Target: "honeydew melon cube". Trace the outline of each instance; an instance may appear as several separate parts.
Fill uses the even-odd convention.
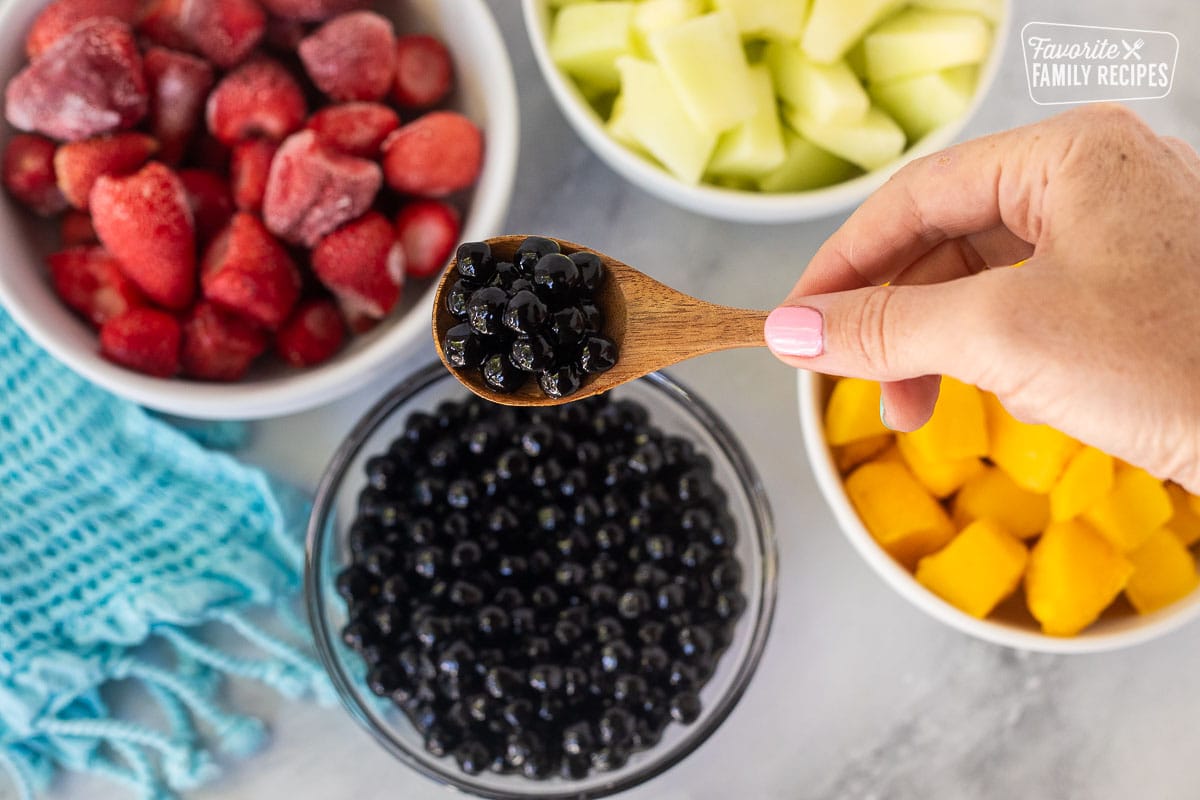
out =
[[[680,180],[690,184],[698,182],[716,144],[717,135],[700,130],[687,113],[660,65],[625,55],[616,61],[621,87],[618,131],[655,159]]]
[[[780,98],[799,113],[820,124],[847,124],[862,120],[869,110],[871,102],[860,81],[843,60],[830,64],[819,64],[807,58],[799,47],[785,42],[771,42],[767,48],[765,57]]]
[[[770,39],[799,40],[803,31],[808,9],[809,0],[713,0],[716,9],[728,11],[734,16],[738,29],[744,38],[760,37]]]
[[[559,8],[571,5],[575,5],[586,2],[595,2],[595,0],[548,0],[548,4],[550,8]]]
[[[959,11],[976,13],[995,23],[999,21],[1003,14],[1003,0],[911,0],[912,6],[941,11]]]
[[[907,9],[878,26],[866,36],[864,41],[869,81],[884,82],[962,65],[977,64],[983,61],[990,47],[991,31],[987,23],[976,14],[935,12],[922,9]]]
[[[865,82],[867,78],[866,55],[862,39],[846,52],[844,60],[854,73],[860,80]]]
[[[786,121],[816,145],[868,171],[884,166],[897,158],[905,149],[906,139],[904,132],[892,118],[876,106],[871,106],[866,115],[861,121],[845,124],[817,122],[806,117],[789,106],[785,106],[784,112]]]
[[[655,32],[649,39],[650,49],[690,118],[705,133],[718,134],[750,118],[756,112],[757,104],[748,64],[732,15],[727,12],[712,12]]]
[[[878,21],[904,4],[904,0],[815,0],[801,42],[803,49],[810,58],[821,63],[831,63],[837,61]]]
[[[650,57],[648,40],[651,35],[659,30],[677,25],[689,19],[699,16],[708,10],[707,0],[645,0],[636,5],[632,22],[634,33],[635,46],[645,57]]]
[[[619,57],[630,53],[632,49],[632,22],[635,3],[615,0],[574,3],[561,9],[555,17],[549,43],[549,51],[554,62],[565,72],[577,81],[585,94],[598,94],[615,91],[620,83],[614,61]]]
[[[1148,538],[1139,549],[1128,556],[1135,568],[1125,588],[1125,594],[1139,614],[1147,614],[1171,604],[1194,591],[1200,583],[1195,560],[1186,547],[1170,529],[1159,529]]]
[[[881,83],[872,83],[869,89],[871,98],[900,124],[911,141],[919,140],[931,131],[962,116],[969,107],[974,91],[978,69],[974,66],[965,66]]]
[[[759,179],[758,184],[760,191],[772,193],[807,191],[843,182],[861,174],[861,170],[854,165],[817,146],[785,127],[784,134],[786,154],[784,162],[775,170]]]
[[[922,557],[939,550],[953,538],[956,531],[944,509],[921,485],[903,464],[873,461],[864,464],[850,474],[845,483],[846,493],[868,531],[885,551],[907,568],[912,569]]]
[[[1200,514],[1189,504],[1189,496],[1185,490],[1176,484],[1168,483],[1165,487],[1172,503],[1173,513],[1169,523],[1170,529],[1181,541],[1184,545],[1189,546],[1200,541]]]
[[[1031,551],[1025,578],[1026,599],[1029,610],[1039,622],[1044,633],[1054,636],[1072,636],[1090,625],[1124,588],[1134,570],[1134,565],[1119,552],[1107,539],[1079,520],[1051,523]]]
[[[1028,552],[1024,544],[994,520],[983,519],[970,524],[939,552],[921,559],[915,573],[917,581],[944,600],[970,615],[982,619],[1019,586],[1028,558]]]
[[[752,179],[769,172],[782,164],[786,155],[781,122],[770,72],[764,65],[753,65],[750,70],[757,108],[756,114],[721,136],[708,166],[708,172],[718,176]]]

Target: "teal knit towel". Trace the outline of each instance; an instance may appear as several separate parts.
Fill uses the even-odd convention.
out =
[[[288,605],[299,585],[302,556],[299,543],[308,503],[294,491],[271,483],[262,473],[203,447],[195,438],[231,444],[238,429],[227,425],[184,432],[87,383],[38,349],[0,308],[0,708],[0,795],[6,770],[23,798],[32,798],[59,768],[100,773],[131,785],[137,797],[163,799],[215,775],[210,747],[241,756],[260,745],[264,732],[258,720],[225,711],[215,700],[222,675],[256,679],[290,696],[330,693],[323,672],[309,656],[251,623],[244,614],[254,607],[267,607],[300,628]],[[157,728],[114,717],[101,698],[100,687],[115,680],[135,680],[158,705],[167,724]],[[196,626],[212,622],[230,627],[262,653],[252,658],[224,653],[194,635]],[[166,647],[141,647],[153,639]]]

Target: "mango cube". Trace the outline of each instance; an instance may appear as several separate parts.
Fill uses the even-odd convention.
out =
[[[847,180],[861,173],[860,168],[822,149],[785,127],[784,131],[785,159],[779,167],[758,180],[758,188],[764,192],[800,192],[823,187]]]
[[[996,465],[1003,469],[1021,486],[1031,491],[1048,494],[1059,479],[1067,463],[1081,445],[1069,436],[1047,425],[1036,425],[1020,422],[1009,414],[994,395],[984,392],[983,397],[987,421],[990,446],[989,456]]]
[[[1028,558],[1028,553],[1024,544],[993,520],[983,519],[971,523],[943,549],[920,560],[916,572],[917,581],[946,601],[968,614],[981,619],[985,617],[1019,586]]]
[[[824,123],[811,119],[790,106],[784,106],[785,121],[816,145],[865,170],[873,170],[884,166],[895,160],[904,150],[906,143],[905,133],[894,120],[878,107],[873,105],[862,120],[851,123]]]
[[[807,14],[809,0],[713,0],[716,9],[729,11],[735,19],[739,31],[743,37],[759,37],[773,39],[798,40],[803,32]]]
[[[952,460],[984,457],[989,453],[988,432],[982,397],[978,389],[949,377],[942,377],[939,395],[931,419],[922,427],[908,434],[911,446],[922,454],[926,460]]]
[[[1064,521],[1075,517],[1094,505],[1112,490],[1114,475],[1114,458],[1095,448],[1086,445],[1076,452],[1067,463],[1062,475],[1051,490],[1049,497],[1051,517],[1054,521]]]
[[[1194,511],[1198,514],[1200,514],[1200,496],[1194,495],[1189,495],[1189,503]]]
[[[1139,613],[1146,614],[1166,606],[1185,596],[1194,590],[1200,582],[1194,557],[1174,532],[1167,529],[1158,529],[1138,549],[1128,556],[1135,569],[1125,588],[1126,596]]]
[[[776,41],[769,44],[765,52],[765,62],[770,69],[779,97],[799,114],[818,123],[848,124],[863,120],[870,107],[870,99],[856,76],[845,61],[823,64],[810,60],[798,46],[789,43]]]
[[[617,58],[631,52],[633,46],[631,28],[635,6],[633,2],[607,1],[573,3],[563,8],[556,14],[549,41],[550,56],[558,66],[578,81],[585,93],[596,94],[618,90],[619,78],[615,63]]]
[[[1116,467],[1111,491],[1085,511],[1082,517],[1123,552],[1130,552],[1140,548],[1149,536],[1168,522],[1174,511],[1170,497],[1160,481],[1141,469],[1122,464]]]
[[[978,457],[950,458],[938,455],[930,459],[925,449],[913,444],[913,433],[900,433],[897,437],[897,442],[900,452],[908,466],[920,483],[936,497],[945,498],[961,487],[965,482],[985,469],[985,465]]]
[[[932,131],[962,116],[970,106],[976,83],[978,69],[972,65],[912,76],[882,83],[871,83],[870,97],[895,119],[911,141],[917,141]]]
[[[732,15],[727,12],[714,12],[690,19],[676,25],[656,31],[649,38],[649,47],[690,118],[701,131],[711,134],[718,134],[752,117],[758,105],[746,57]]]
[[[698,183],[716,142],[716,136],[702,131],[692,122],[658,64],[627,56],[618,59],[617,66],[620,76],[621,93],[617,100],[620,110],[619,124],[610,123],[613,136],[631,141],[661,163],[667,170],[686,183]]]
[[[992,519],[998,522],[1008,531],[1021,538],[1029,538],[1039,535],[1050,521],[1050,503],[1046,496],[1026,490],[1018,485],[1002,470],[989,466],[966,481],[955,497],[953,503],[953,517],[955,524],[962,527],[978,519]]]
[[[757,109],[754,115],[722,135],[708,165],[708,172],[718,176],[752,179],[766,174],[782,165],[786,155],[782,127],[770,73],[763,64],[751,66],[750,71]]]
[[[976,14],[949,12],[937,12],[924,9],[910,8],[883,22],[864,38],[868,77],[871,82],[883,82],[958,66],[977,64],[984,60],[989,50],[991,34],[988,24]]]
[[[870,438],[857,440],[833,449],[835,465],[841,474],[845,474],[854,468],[880,454],[893,444],[894,439],[893,435],[888,434]]]
[[[1044,634],[1055,636],[1072,636],[1092,624],[1125,586],[1135,568],[1104,536],[1079,520],[1051,523],[1031,551],[1025,579],[1026,598],[1030,612],[1040,623]]]
[[[1190,495],[1179,485],[1169,482],[1165,487],[1172,504],[1173,512],[1169,525],[1170,530],[1177,536],[1184,545],[1189,546],[1200,541],[1200,514],[1189,501]]]
[[[908,569],[912,569],[921,558],[942,548],[955,535],[954,527],[941,505],[920,485],[907,468],[900,464],[870,462],[859,467],[846,479],[846,493],[867,529],[885,551]]]
[[[848,49],[854,45],[871,26],[895,9],[904,4],[904,0],[815,0],[802,39],[802,45],[805,51],[813,60],[823,63],[831,63],[842,58]]]
[[[835,383],[826,408],[825,423],[827,439],[831,445],[837,446],[858,440],[890,434],[880,417],[880,387],[877,382],[851,378],[844,378]]]

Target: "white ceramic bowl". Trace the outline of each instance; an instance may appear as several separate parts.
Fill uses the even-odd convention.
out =
[[[823,414],[833,381],[821,375],[801,370],[798,378],[800,420],[808,457],[819,486],[843,533],[875,572],[904,598],[935,619],[979,639],[1018,649],[1054,653],[1077,654],[1116,650],[1152,640],[1171,632],[1200,616],[1200,590],[1171,605],[1149,615],[1139,615],[1130,610],[1115,608],[1105,612],[1098,622],[1074,637],[1066,638],[1048,636],[1042,633],[1022,602],[1005,602],[986,620],[977,619],[952,606],[919,584],[910,572],[893,560],[875,541],[863,524],[850,502],[824,435]]]
[[[735,190],[708,185],[689,185],[679,180],[665,170],[637,155],[608,134],[601,118],[589,104],[573,81],[552,62],[548,47],[550,16],[547,0],[522,0],[525,22],[537,63],[559,107],[569,123],[592,151],[624,178],[661,199],[691,211],[711,217],[746,223],[784,223],[829,216],[855,207],[907,162],[940,150],[952,143],[983,102],[997,75],[1007,43],[1011,16],[1011,0],[1005,0],[1003,16],[995,28],[993,47],[981,71],[974,99],[962,117],[930,133],[893,163],[845,182],[810,191],[787,193],[761,193]]]
[[[0,301],[29,335],[54,356],[91,381],[140,404],[169,413],[206,419],[271,417],[303,410],[348,395],[388,369],[398,356],[430,333],[434,280],[411,282],[394,314],[369,333],[352,339],[337,357],[317,367],[297,370],[265,358],[241,382],[226,384],[148,377],[115,365],[99,357],[97,334],[62,304],[52,290],[43,265],[45,255],[57,248],[55,226],[42,223],[5,196],[0,205],[0,239],[6,260],[0,272]],[[515,83],[505,44],[485,0],[387,0],[378,7],[395,18],[399,32],[420,31],[439,35],[452,52],[458,84],[450,105],[464,112],[484,129],[486,148],[483,173],[466,201],[462,239],[482,239],[500,232],[512,190],[518,151],[518,113]],[[24,65],[24,34],[47,0],[10,0],[0,7],[0,75],[6,80]],[[5,141],[13,133],[5,123],[0,123]]]

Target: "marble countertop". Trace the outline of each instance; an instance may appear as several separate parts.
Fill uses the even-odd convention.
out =
[[[781,559],[778,608],[770,641],[756,677],[731,717],[702,748],[663,776],[621,797],[631,800],[851,798],[1191,798],[1200,796],[1200,771],[1192,761],[1200,744],[1200,624],[1129,651],[1085,657],[1056,657],[1016,652],[973,640],[925,616],[889,589],[851,549],[825,506],[804,457],[796,411],[795,374],[764,351],[733,351],[687,362],[671,372],[706,397],[737,431],[763,478],[775,512]],[[522,158],[507,227],[514,231],[543,232],[590,244],[697,296],[743,307],[771,307],[786,294],[811,254],[840,218],[771,228],[712,221],[668,206],[618,178],[583,146],[560,116],[536,69],[515,0],[490,0],[511,49],[521,98]],[[340,710],[289,703],[242,684],[230,689],[235,704],[270,721],[274,743],[253,759],[231,765],[221,780],[189,795],[193,798],[324,800],[331,798],[438,800],[453,795],[395,762]],[[1038,119],[1054,111],[1030,102],[1017,33],[1031,20],[1170,30],[1180,38],[1181,50],[1174,89],[1167,99],[1132,104],[1158,129],[1200,146],[1200,79],[1193,60],[1200,44],[1200,17],[1192,0],[1016,1],[1008,56],[989,102],[965,133],[974,135]],[[388,387],[382,382],[337,405],[258,425],[249,458],[310,486],[351,423]],[[109,785],[63,779],[53,797],[124,798]],[[432,345],[412,357],[412,365],[432,359]]]

